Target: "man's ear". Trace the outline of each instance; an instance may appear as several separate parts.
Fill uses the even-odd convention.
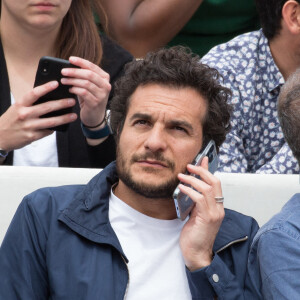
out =
[[[288,0],[284,5],[282,9],[282,17],[285,24],[285,26],[289,31],[292,34],[296,35],[300,35],[300,5],[298,2],[293,0]]]

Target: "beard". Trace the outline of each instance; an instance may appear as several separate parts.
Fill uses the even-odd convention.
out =
[[[168,200],[172,197],[173,193],[179,182],[176,174],[164,182],[160,184],[153,184],[145,182],[142,179],[138,181],[134,179],[133,175],[130,170],[130,167],[132,164],[141,160],[152,159],[163,163],[174,172],[175,166],[174,162],[164,158],[160,152],[155,153],[151,152],[140,155],[135,154],[129,161],[124,158],[121,153],[119,147],[117,147],[117,154],[116,163],[117,171],[119,178],[125,185],[138,194],[144,197],[149,198],[167,198]],[[149,168],[146,167],[143,169],[149,173],[158,173],[159,171],[149,167]],[[126,166],[126,162],[130,164]]]

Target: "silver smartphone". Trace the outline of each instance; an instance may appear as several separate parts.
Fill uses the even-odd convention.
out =
[[[215,142],[212,139],[199,153],[196,157],[191,164],[198,166],[201,164],[203,158],[206,156],[208,157],[208,170],[212,173],[214,173],[218,167],[219,160],[217,154]],[[177,216],[180,220],[185,220],[188,215],[192,209],[194,205],[194,201],[188,196],[180,191],[178,185],[173,194]],[[200,176],[192,174],[194,176],[200,179]],[[186,184],[184,185],[191,186]]]

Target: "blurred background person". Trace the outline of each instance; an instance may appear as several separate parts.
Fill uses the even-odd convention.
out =
[[[212,49],[202,58],[202,62],[218,70],[223,78],[222,84],[231,89],[232,94],[230,101],[234,108],[231,120],[232,129],[227,136],[225,141],[220,148],[220,166],[219,171],[225,172],[274,173],[290,174],[299,173],[299,166],[284,138],[277,115],[277,101],[280,90],[285,81],[300,65],[300,0],[256,0],[256,5],[261,21],[262,29],[241,35],[226,43],[217,46]]]
[[[187,0],[183,1],[179,0],[150,0],[102,0],[100,1],[109,20],[107,26],[108,31],[111,36],[136,57],[142,57],[148,52],[166,45],[166,44],[175,45],[179,44],[189,46],[193,51],[201,56],[207,53],[213,46],[227,41],[239,34],[250,31],[255,30],[259,28],[259,21],[255,6],[254,0],[245,0],[241,1],[231,0]]]
[[[296,193],[284,206],[281,211],[277,214],[260,229],[253,241],[251,248],[249,260],[249,275],[257,293],[255,299],[298,299],[300,294],[299,276],[300,272],[300,247],[299,243],[300,229],[300,194]],[[300,162],[300,138],[299,134],[300,126],[300,68],[295,73],[290,76],[282,88],[278,100],[278,117],[286,140],[299,164]]]
[[[0,157],[0,164],[11,165],[80,167],[103,167],[115,157],[112,137],[108,135],[105,113],[111,89],[111,83],[122,74],[124,64],[133,59],[129,53],[99,33],[93,18],[93,10],[105,17],[99,1],[73,0],[38,2],[33,3],[27,0],[0,0],[1,7],[0,28]],[[65,69],[62,74],[67,77],[61,82],[72,86],[70,91],[78,97],[78,102],[69,98],[37,105],[33,105],[38,98],[59,86],[57,82],[52,82],[33,89],[35,76],[39,60],[43,56],[51,56],[67,59],[81,69]],[[39,118],[45,113],[61,109],[66,107],[74,107],[74,113],[56,117],[46,118]],[[71,124],[66,132],[54,132],[48,128],[67,123]],[[81,124],[85,130],[83,135]]]

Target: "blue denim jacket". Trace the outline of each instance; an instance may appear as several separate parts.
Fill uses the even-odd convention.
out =
[[[3,241],[0,250],[0,299],[11,300],[43,300],[47,299],[56,300],[72,300],[76,299],[93,300],[117,300],[124,299],[129,279],[126,255],[123,251],[118,239],[110,224],[108,213],[111,187],[118,179],[113,162],[86,185],[75,185],[41,189],[27,196],[20,205]],[[215,241],[213,249],[215,254],[211,265],[193,272],[186,271],[191,293],[194,300],[212,299],[216,296],[220,299],[252,299],[247,274],[247,261],[251,242],[258,229],[257,223],[254,219],[230,210],[226,210],[224,219]]]
[[[300,194],[295,194],[285,205],[282,210],[261,228],[255,237],[251,249],[249,259],[249,270],[250,278],[253,284],[256,295],[254,299],[266,299],[271,300],[288,299],[286,300],[300,299],[300,208]]]

